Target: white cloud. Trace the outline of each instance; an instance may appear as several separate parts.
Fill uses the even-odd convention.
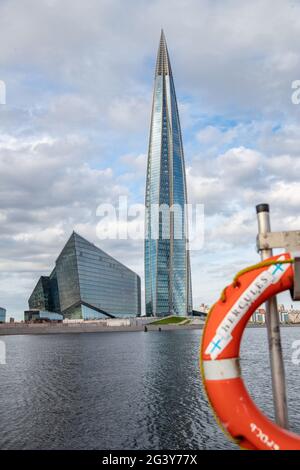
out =
[[[220,156],[217,161],[218,169],[223,182],[226,186],[235,190],[234,185],[243,183],[245,180],[253,182],[257,177],[259,170],[259,166],[263,164],[263,156],[256,151],[242,147],[237,148],[233,148]]]
[[[136,173],[136,171],[144,175],[146,174],[146,172],[147,156],[144,152],[143,154],[134,155],[130,154],[124,155],[120,157],[120,162],[125,165],[126,165],[130,168],[132,168]]]
[[[231,142],[236,136],[236,128],[232,128],[224,130],[214,126],[210,125],[199,131],[196,136],[201,144],[212,145],[218,145],[227,144]]]
[[[108,109],[108,118],[112,126],[120,131],[129,132],[127,131],[138,130],[142,127],[144,127],[147,122],[149,118],[149,109],[150,95],[147,99],[143,98],[131,97],[125,98],[125,97],[113,99]]]

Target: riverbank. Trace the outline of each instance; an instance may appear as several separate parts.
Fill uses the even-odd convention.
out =
[[[15,335],[44,335],[48,334],[89,333],[129,332],[145,331],[146,327],[147,332],[156,331],[186,330],[203,329],[204,324],[196,320],[191,320],[190,323],[183,323],[179,324],[174,323],[170,324],[157,323],[150,323],[133,324],[126,326],[108,326],[95,322],[69,323],[31,323],[27,324],[23,323],[4,324],[0,324],[0,336]],[[265,328],[265,325],[259,324],[253,324],[249,323],[246,328]],[[281,324],[281,327],[299,327],[299,324]]]
[[[105,326],[101,324],[88,322],[86,323],[57,323],[53,324],[49,323],[44,323],[40,324],[36,323],[24,324],[25,323],[4,324],[0,324],[0,336],[11,335],[38,335],[49,334],[88,333],[127,332],[144,331],[146,326],[147,332],[156,331],[175,330],[198,329],[203,329],[203,323],[194,323],[192,322],[188,324],[165,324],[160,325],[150,324],[138,324],[127,326]]]

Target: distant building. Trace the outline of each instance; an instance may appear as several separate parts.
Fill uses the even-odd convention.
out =
[[[282,304],[278,306],[278,310],[279,320],[281,324],[296,323],[300,322],[300,312],[296,311],[288,310]],[[264,308],[258,308],[251,317],[250,322],[251,323],[257,323],[264,324],[266,320],[265,321],[265,316],[266,312]]]
[[[300,323],[300,311],[298,310],[292,310],[288,311],[288,317],[289,323],[297,324]]]
[[[193,309],[192,312],[192,316],[195,317],[199,317],[203,319],[205,319],[207,317],[207,313],[205,312]]]
[[[6,319],[6,309],[0,307],[0,323],[5,323]]]
[[[266,313],[264,308],[258,308],[253,314],[250,319],[250,323],[254,323],[263,324],[265,323],[265,313]]]
[[[284,308],[279,308],[279,312],[278,310],[279,315],[279,319],[280,323],[289,323],[289,312]]]
[[[63,315],[55,312],[46,311],[34,310],[29,310],[24,312],[24,317],[25,321],[63,321]]]
[[[210,306],[204,303],[203,302],[200,306],[199,311],[200,309],[200,312],[208,313],[210,310]]]
[[[56,261],[54,269],[49,276],[42,276],[39,280],[28,301],[30,310],[37,310],[54,312],[63,314],[64,318],[75,319],[92,319],[122,317],[133,317],[141,315],[141,290],[140,277],[134,272],[100,249],[79,235],[74,231]]]

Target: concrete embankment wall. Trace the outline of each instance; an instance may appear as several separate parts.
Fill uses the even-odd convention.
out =
[[[59,324],[7,324],[0,324],[0,336],[9,335],[28,335],[56,334],[79,333],[106,332],[125,332],[144,331],[144,324],[135,324],[128,326],[105,326],[95,323]],[[173,324],[165,325],[148,325],[147,326],[148,331],[159,331],[160,327],[161,331],[170,330],[197,329],[202,328],[202,326],[198,324],[180,325]]]

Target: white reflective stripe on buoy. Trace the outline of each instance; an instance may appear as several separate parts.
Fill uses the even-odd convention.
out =
[[[241,371],[240,367],[239,358],[229,358],[231,359],[213,360],[208,361],[206,360],[203,361],[203,368],[206,381],[207,380],[221,380],[237,378],[241,376]]]

